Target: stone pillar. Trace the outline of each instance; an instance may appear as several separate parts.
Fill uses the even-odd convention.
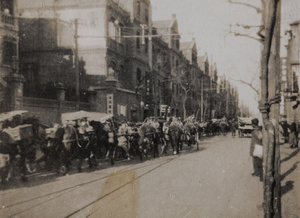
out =
[[[57,100],[61,101],[65,101],[65,96],[66,90],[67,88],[63,85],[59,85],[57,88],[57,93],[56,91],[57,95]]]
[[[60,84],[56,87],[56,91],[57,99],[59,102],[59,113],[60,115],[63,111],[64,104],[65,98],[65,93],[67,88],[64,85]]]
[[[23,85],[25,81],[23,75],[17,74],[14,73],[9,75],[4,78],[7,83],[8,91],[9,109],[12,110],[19,110],[23,109]]]
[[[87,91],[88,97],[88,101],[90,104],[90,110],[92,111],[96,111],[96,97],[95,99],[96,95],[96,91]]]

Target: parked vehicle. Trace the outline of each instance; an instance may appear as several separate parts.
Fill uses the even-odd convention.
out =
[[[252,124],[251,122],[252,118],[247,118],[239,117],[238,120],[238,129],[239,137],[242,138],[246,136],[246,137],[250,137],[252,133],[253,129]]]

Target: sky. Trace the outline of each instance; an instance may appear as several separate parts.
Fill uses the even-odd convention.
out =
[[[152,18],[154,21],[172,19],[172,14],[176,14],[181,41],[189,41],[195,36],[198,49],[198,55],[202,55],[207,54],[211,63],[216,62],[219,76],[225,76],[232,84],[238,88],[240,96],[240,103],[242,103],[250,109],[254,115],[259,114],[257,101],[259,97],[255,93],[249,86],[238,81],[242,80],[248,83],[252,83],[255,88],[259,89],[260,57],[261,44],[256,40],[247,37],[237,36],[229,32],[238,32],[248,34],[254,36],[258,29],[256,28],[246,31],[241,27],[236,26],[237,24],[256,25],[260,25],[261,21],[261,16],[252,8],[241,5],[231,4],[226,0],[151,0],[152,8]],[[300,19],[300,0],[283,0],[282,7],[282,32],[288,28],[290,22]],[[260,0],[241,0],[238,2],[246,2],[254,5],[260,7]]]

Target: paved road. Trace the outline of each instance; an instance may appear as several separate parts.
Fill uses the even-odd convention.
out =
[[[210,218],[227,217],[263,217],[262,202],[262,184],[257,177],[252,177],[252,163],[249,154],[250,138],[233,138],[229,135],[211,137],[200,142],[200,150],[193,149],[189,151],[185,150],[181,155],[170,155],[140,163],[136,160],[119,162],[113,167],[106,165],[101,165],[99,170],[91,171],[86,169],[81,173],[75,173],[68,176],[59,177],[53,173],[43,173],[32,175],[26,184],[13,183],[0,192],[0,202],[2,206],[0,217],[112,217],[135,217],[152,218],[159,217],[164,218],[173,217],[206,217]]]

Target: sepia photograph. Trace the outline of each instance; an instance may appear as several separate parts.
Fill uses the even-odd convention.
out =
[[[300,218],[300,53],[300,0],[0,0],[0,218],[234,218]]]

